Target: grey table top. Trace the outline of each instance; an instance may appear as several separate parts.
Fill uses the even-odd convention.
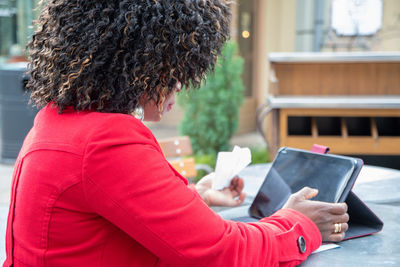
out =
[[[400,266],[400,170],[396,170],[371,166],[365,166],[359,176],[353,190],[384,223],[383,230],[379,233],[364,237],[347,240],[339,243],[340,247],[311,255],[299,266]],[[249,166],[239,174],[245,181],[244,191],[247,194],[245,202],[241,207],[216,210],[223,218],[228,219],[247,215],[249,206],[262,183],[265,176],[271,165],[267,163]]]
[[[344,241],[339,243],[340,248],[337,248],[310,255],[307,260],[303,262],[300,266],[305,266],[309,267],[314,266],[338,266],[400,266],[400,206],[385,205],[379,204],[367,203],[368,207],[385,223],[382,231],[376,234]]]

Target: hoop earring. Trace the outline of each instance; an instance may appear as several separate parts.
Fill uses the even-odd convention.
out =
[[[142,121],[143,121],[144,117],[144,110],[142,106],[140,105],[137,107],[136,107],[132,114],[134,117]]]

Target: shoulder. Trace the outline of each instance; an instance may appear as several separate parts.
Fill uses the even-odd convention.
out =
[[[113,144],[135,143],[142,144],[148,144],[158,148],[158,144],[153,134],[141,121],[130,115],[118,113],[105,113],[90,111],[86,111],[78,112],[72,109],[66,109],[60,114],[57,107],[53,107],[49,104],[38,113],[34,123],[35,140],[45,140],[55,143],[62,142],[80,146],[91,143],[100,144],[108,143]]]
[[[125,143],[133,143],[154,145],[158,146],[156,139],[152,133],[141,121],[130,115],[125,114],[113,113],[105,113],[93,112],[88,116],[89,120],[93,122],[94,127],[91,134],[91,140],[101,139],[105,140],[107,139],[111,139],[122,144]]]

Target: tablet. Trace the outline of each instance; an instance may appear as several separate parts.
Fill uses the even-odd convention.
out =
[[[319,193],[313,200],[329,202],[343,202],[352,186],[362,165],[362,161],[355,158],[329,154],[321,154],[293,148],[284,147],[279,150],[267,175],[249,210],[250,216],[257,218],[267,217],[279,209],[284,205],[291,194],[296,192],[306,186],[318,189]]]

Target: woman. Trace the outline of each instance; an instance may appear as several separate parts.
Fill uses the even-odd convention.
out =
[[[230,12],[226,0],[75,0],[48,1],[43,7],[37,29],[29,46],[31,59],[29,87],[33,103],[43,107],[35,119],[34,125],[24,142],[15,166],[6,238],[7,256],[4,266],[245,266],[295,265],[299,263],[321,244],[321,239],[328,241],[341,241],[347,228],[346,204],[323,203],[310,200],[317,192],[308,187],[293,195],[283,209],[257,223],[242,223],[223,220],[205,204],[237,205],[243,201],[243,181],[235,178],[230,187],[221,192],[211,190],[207,181],[200,183],[197,188],[188,188],[186,180],[169,165],[152,133],[133,114],[143,114],[143,120],[157,121],[173,106],[175,93],[183,87],[198,87],[207,72],[212,69],[223,44],[228,37]]]

